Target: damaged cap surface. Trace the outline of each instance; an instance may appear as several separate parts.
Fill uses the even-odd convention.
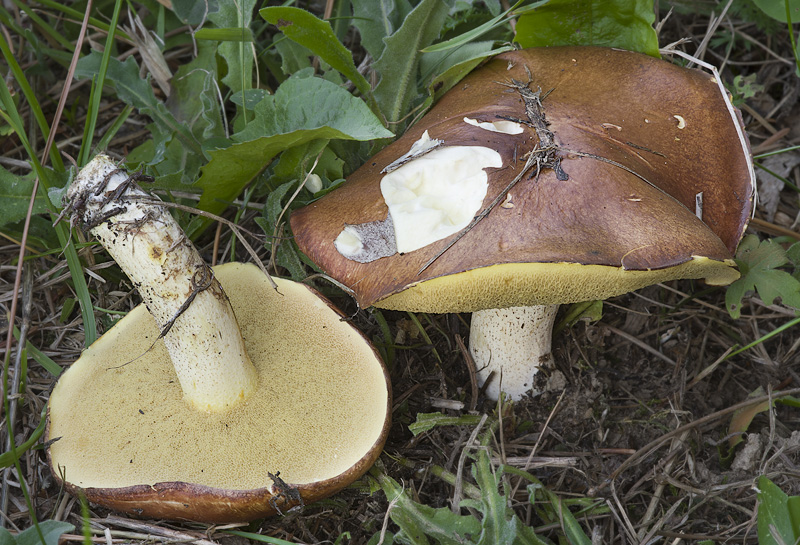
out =
[[[468,76],[402,137],[353,174],[343,186],[292,215],[292,227],[301,250],[330,275],[354,290],[360,305],[442,312],[463,312],[496,307],[487,293],[503,291],[503,306],[559,303],[609,297],[656,282],[677,278],[705,278],[716,284],[727,284],[738,276],[730,259],[745,229],[752,205],[752,173],[734,123],[716,83],[709,75],[636,53],[595,47],[562,47],[525,50],[500,55]],[[448,246],[455,234],[403,254],[395,253],[368,263],[358,263],[343,256],[333,244],[345,226],[384,221],[390,212],[380,188],[382,170],[407,152],[425,131],[448,146],[478,146],[497,150],[503,167],[488,170],[488,189],[480,210],[484,210],[524,168],[530,152],[545,144],[527,114],[525,100],[512,83],[515,79],[541,98],[545,126],[552,135],[554,155],[565,175],[546,167],[535,177],[523,176],[511,190],[513,206],[497,206],[424,270],[419,270]],[[480,125],[502,121],[519,123],[523,131],[492,131]],[[702,220],[695,215],[696,195],[703,194]],[[553,300],[550,282],[568,299]],[[514,283],[517,292],[503,287]]]

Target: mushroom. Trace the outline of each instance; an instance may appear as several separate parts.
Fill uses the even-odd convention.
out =
[[[48,416],[49,461],[54,474],[73,493],[85,495],[90,501],[134,515],[211,522],[247,521],[320,499],[340,490],[363,474],[379,456],[388,431],[391,402],[388,375],[373,346],[326,300],[306,285],[269,277],[253,264],[230,263],[209,269],[163,205],[146,194],[135,183],[142,175],[129,176],[101,154],[82,169],[68,191],[69,207],[123,268],[144,300],[87,349],[60,378],[50,397]]]
[[[551,330],[558,304],[609,298],[659,282],[677,279],[704,279],[710,285],[726,285],[738,277],[732,257],[752,210],[754,172],[739,116],[713,77],[641,54],[615,49],[573,46],[522,50],[499,55],[468,76],[401,138],[385,148],[333,192],[292,214],[291,223],[299,248],[332,277],[351,289],[360,305],[419,312],[472,312],[471,352],[483,381],[496,372],[486,391],[494,399],[501,390],[516,399],[536,387],[533,378],[539,366],[551,360]]]

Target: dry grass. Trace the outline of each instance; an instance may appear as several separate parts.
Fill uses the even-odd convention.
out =
[[[550,374],[553,390],[513,406],[496,407],[473,395],[470,373],[458,341],[468,337],[468,316],[419,316],[432,344],[428,345],[405,313],[384,312],[396,346],[391,368],[395,396],[393,428],[381,460],[387,473],[403,484],[416,500],[434,507],[449,506],[456,490],[435,474],[459,472],[459,461],[473,431],[470,427],[439,427],[415,437],[407,429],[418,413],[440,411],[452,415],[489,414],[502,420],[493,444],[496,461],[531,469],[551,490],[566,498],[593,498],[606,509],[581,521],[598,543],[689,543],[705,539],[726,543],[755,543],[756,499],[753,479],[766,474],[790,494],[800,494],[800,412],[781,405],[754,418],[744,444],[726,460],[730,411],[760,386],[765,393],[800,388],[800,334],[794,328],[740,355],[721,361],[731,347],[754,341],[795,316],[791,309],[748,298],[741,319],[733,321],[724,309],[724,290],[707,290],[684,281],[656,286],[608,301],[601,322],[578,324],[555,337],[555,368]],[[718,66],[727,82],[736,74],[754,74],[764,89],[741,106],[755,154],[800,144],[800,86],[785,33],[772,36],[731,12],[718,20],[695,12],[667,16],[660,29],[662,45],[690,38],[679,47]],[[64,311],[73,295],[65,262],[58,253],[43,254],[34,237],[29,242],[16,322],[32,345],[63,367],[75,360],[84,345],[80,313]],[[247,530],[295,542],[334,542],[343,531],[351,534],[350,543],[364,543],[383,526],[388,505],[382,493],[369,494],[355,486],[333,498],[288,515],[247,526]],[[18,483],[23,479],[29,489],[38,520],[59,519],[82,525],[80,503],[57,489],[40,449],[27,451],[21,461],[22,475],[11,469],[3,473],[2,518],[7,529],[27,529],[32,521]],[[93,541],[109,543],[157,541],[238,542],[245,538],[226,536],[223,528],[127,519],[92,508],[90,522]],[[28,355],[27,385],[12,422],[16,443],[22,443],[35,429],[55,379]],[[785,234],[800,239],[796,223],[800,215],[797,194],[785,189],[763,199],[750,230],[764,237]],[[137,304],[137,296],[119,274],[90,256],[86,249],[87,273],[96,307],[123,312]],[[6,316],[12,304],[20,248],[18,234],[3,233],[6,244],[0,248],[0,300]],[[224,258],[233,236],[224,226],[203,242],[202,252],[212,261]],[[523,521],[540,525],[524,488],[512,478],[512,503]],[[3,142],[3,166],[23,173],[26,168],[21,148],[10,137]],[[72,154],[80,118],[61,127],[55,144],[66,154]],[[110,147],[121,152],[143,135],[135,118]],[[370,312],[360,312],[354,320],[371,338],[382,339],[378,323]],[[60,86],[54,82],[38,91],[57,102]],[[10,357],[12,370],[23,364],[15,342]],[[797,157],[787,176],[800,186]],[[356,310],[349,300],[338,295],[335,301],[348,311]],[[98,310],[99,323],[109,326],[109,313]],[[251,238],[252,246],[264,249],[264,240]],[[555,528],[541,528],[542,535],[557,535]],[[64,539],[79,542],[84,536],[66,535]],[[47,224],[34,222],[34,235]],[[721,38],[735,36],[732,48]],[[5,420],[1,440],[7,441]],[[109,111],[123,106],[112,102]]]

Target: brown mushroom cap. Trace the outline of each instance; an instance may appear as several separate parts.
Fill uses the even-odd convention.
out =
[[[354,290],[360,305],[434,312],[469,312],[484,308],[572,302],[609,297],[662,281],[678,278],[704,278],[711,284],[727,284],[739,277],[730,259],[745,229],[753,205],[752,168],[717,83],[709,75],[637,53],[596,47],[558,47],[523,50],[500,55],[469,75],[402,137],[379,153],[336,190],[292,215],[291,224],[299,247],[328,274]],[[498,151],[504,160],[501,169],[487,169],[490,185],[482,207],[486,207],[518,173],[539,140],[534,129],[524,124],[522,134],[494,133],[464,122],[464,117],[490,122],[505,118],[527,120],[521,94],[505,85],[512,79],[528,82],[527,67],[532,75],[531,90],[542,89],[544,111],[569,180],[559,180],[552,169],[544,169],[538,177],[521,179],[510,191],[512,207],[497,207],[424,271],[418,270],[448,244],[452,236],[403,255],[396,254],[363,264],[348,260],[332,244],[345,225],[385,220],[388,210],[380,190],[381,170],[407,152],[427,129],[431,138],[444,140],[444,146],[484,146]],[[702,222],[695,214],[695,197],[703,193]]]
[[[274,513],[275,507],[288,508],[268,473],[275,474],[297,490],[307,503],[335,493],[362,475],[379,455],[388,432],[391,405],[389,379],[377,353],[361,333],[342,319],[342,315],[308,286],[279,279],[277,292],[257,266],[232,263],[215,268],[215,274],[232,302],[251,361],[259,371],[258,391],[226,413],[204,413],[187,405],[163,342],[153,343],[159,332],[143,304],[132,311],[94,344],[62,375],[50,398],[48,440],[59,438],[49,449],[50,464],[71,491],[84,493],[90,501],[138,516],[211,522],[247,521]]]

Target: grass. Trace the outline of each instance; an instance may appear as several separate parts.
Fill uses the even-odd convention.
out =
[[[174,11],[157,2],[68,3],[15,1],[0,8],[2,65],[7,85],[0,86],[1,190],[0,298],[6,314],[5,372],[1,510],[3,524],[21,541],[165,541],[298,543],[443,542],[458,529],[476,543],[480,534],[507,541],[577,543],[720,542],[755,543],[758,538],[758,478],[769,478],[785,495],[770,488],[767,509],[784,509],[800,491],[800,419],[792,396],[773,404],[777,392],[798,395],[800,346],[794,298],[798,292],[798,207],[800,123],[796,37],[748,1],[659,3],[657,44],[671,44],[716,66],[742,111],[758,168],[763,197],[748,233],[760,237],[736,255],[744,275],[738,317],[732,318],[725,292],[677,281],[606,301],[600,321],[577,320],[554,338],[555,370],[567,387],[519,403],[494,405],[475,393],[459,341],[468,337],[468,317],[361,311],[339,289],[317,282],[381,348],[392,374],[395,400],[392,431],[380,464],[354,486],[336,496],[280,518],[224,528],[134,520],[81,504],[54,485],[39,438],[47,399],[57,374],[139,299],[107,256],[64,221],[51,228],[60,211],[60,195],[72,172],[101,148],[159,176],[157,192],[181,206],[175,213],[211,262],[243,256],[230,227],[184,210],[196,207],[235,222],[259,258],[281,275],[303,277],[314,271],[286,240],[285,212],[313,198],[298,185],[313,170],[329,191],[387,141],[386,128],[398,134],[431,104],[429,89],[446,88],[488,54],[504,48],[520,18],[499,0],[451,11],[424,4],[428,12],[408,15],[399,1],[392,12],[372,13],[373,2],[331,2],[313,9],[314,19],[290,7],[232,3],[213,15],[174,0]],[[264,112],[282,111],[284,96],[300,101],[310,85],[340,106],[334,119],[299,118],[282,127]],[[626,47],[652,48],[649,23],[624,33]],[[214,186],[211,173],[229,171],[234,163],[246,174]],[[407,43],[430,49],[425,59],[409,56]],[[297,21],[285,34],[266,21]],[[303,21],[316,32],[291,37]],[[157,75],[162,61],[174,78]],[[138,16],[147,32],[132,31]],[[732,448],[730,438],[743,436],[746,441]],[[378,84],[380,72],[394,85]]]

